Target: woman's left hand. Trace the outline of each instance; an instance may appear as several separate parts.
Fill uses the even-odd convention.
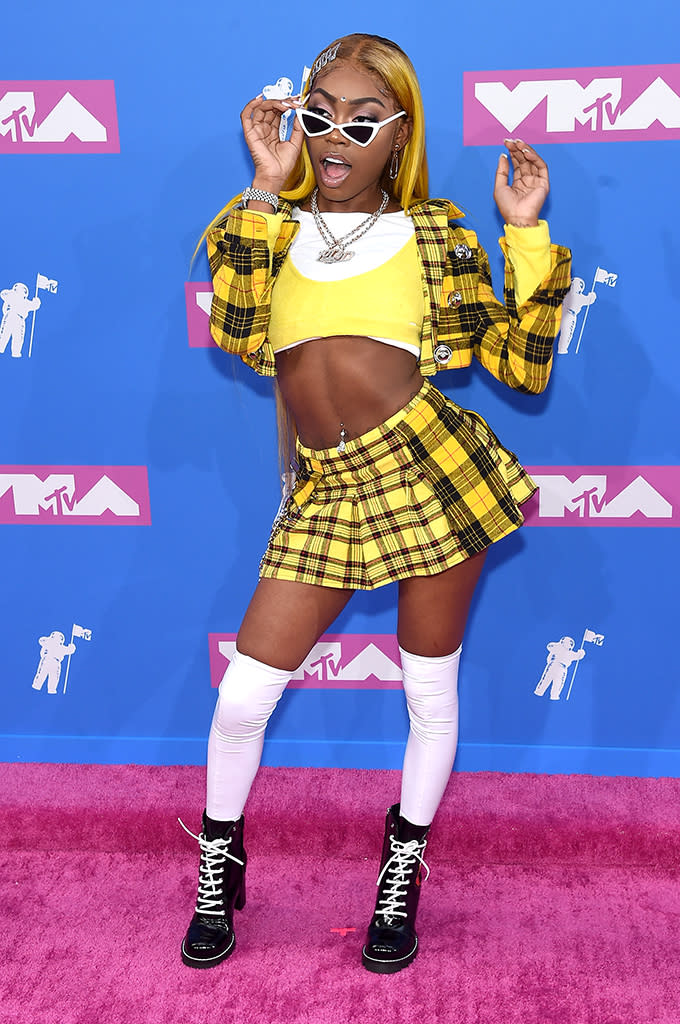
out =
[[[521,141],[508,139],[504,142],[513,165],[512,184],[509,183],[509,160],[505,153],[500,156],[495,179],[494,199],[505,222],[520,227],[535,226],[538,222],[538,216],[549,191],[549,179],[547,165],[532,147]]]

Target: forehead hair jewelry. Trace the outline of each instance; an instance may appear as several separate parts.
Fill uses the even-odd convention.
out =
[[[364,235],[377,221],[387,207],[389,200],[389,194],[382,189],[382,201],[379,208],[350,232],[338,239],[334,237],[320,213],[317,204],[318,186],[313,192],[311,198],[311,210],[317,227],[327,247],[318,254],[317,261],[327,264],[348,261],[354,257],[355,252],[346,250],[348,245]]]
[[[323,68],[329,63],[336,59],[340,44],[339,42],[328,48],[319,56],[312,66],[311,77],[313,77]]]

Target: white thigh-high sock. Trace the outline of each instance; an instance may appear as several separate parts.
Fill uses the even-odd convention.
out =
[[[234,821],[239,819],[260,763],[266,725],[293,672],[268,666],[236,650],[221,683],[208,741],[206,810],[209,817],[219,821]]]
[[[457,682],[459,661],[463,645],[454,653],[441,657],[424,657],[409,653],[400,648],[404,687],[410,722],[410,729],[403,763],[400,814],[413,825],[430,825],[438,807],[450,777],[455,757],[458,735],[458,703]]]

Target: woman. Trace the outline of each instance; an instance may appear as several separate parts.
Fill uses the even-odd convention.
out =
[[[182,947],[183,961],[193,967],[212,967],[234,951],[233,911],[246,903],[242,811],[260,760],[265,725],[292,674],[355,591],[399,580],[398,637],[410,723],[399,802],[388,809],[375,910],[361,957],[366,969],[391,974],[410,964],[418,951],[415,918],[428,831],[452,770],[457,740],[457,672],[466,617],[488,546],[522,524],[521,504],[536,490],[531,479],[480,418],[449,401],[426,379],[438,370],[469,365],[474,354],[497,378],[524,392],[541,392],[547,383],[562,301],[569,284],[569,252],[550,243],[546,224],[537,218],[548,191],[548,169],[534,150],[517,140],[505,142],[514,169],[512,186],[506,154],[498,161],[494,197],[506,224],[506,306],[493,297],[487,258],[474,233],[449,222],[461,213],[446,200],[428,200],[423,109],[415,72],[400,47],[380,37],[355,34],[336,41],[316,59],[302,100],[281,101],[256,98],[244,108],[241,124],[255,166],[253,184],[206,232],[214,287],[211,327],[215,341],[264,375],[276,375],[281,406],[297,435],[294,489],[277,516],[255,591],[238,635],[236,652],[221,686],[209,739],[207,792],[196,910]],[[280,116],[292,107],[297,111],[290,141],[279,141]]]

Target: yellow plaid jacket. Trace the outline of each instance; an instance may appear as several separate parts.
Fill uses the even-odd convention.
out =
[[[551,371],[554,340],[559,331],[562,301],[570,285],[570,251],[562,246],[551,245],[551,270],[532,295],[518,308],[515,300],[512,271],[503,239],[499,240],[505,256],[505,306],[493,294],[488,257],[473,231],[450,222],[464,215],[446,199],[428,199],[411,208],[421,268],[424,303],[420,366],[423,376],[431,376],[440,370],[469,366],[474,355],[497,379],[522,392],[540,393],[545,388]],[[285,216],[272,253],[268,246],[266,220],[249,210],[233,209],[225,220],[208,232],[207,245],[214,290],[210,320],[212,337],[223,350],[238,355],[261,375],[276,375],[275,355],[268,339],[271,290],[299,226],[291,217],[291,203],[281,200],[279,209]],[[436,346],[447,345],[452,353],[446,362],[434,360]]]

